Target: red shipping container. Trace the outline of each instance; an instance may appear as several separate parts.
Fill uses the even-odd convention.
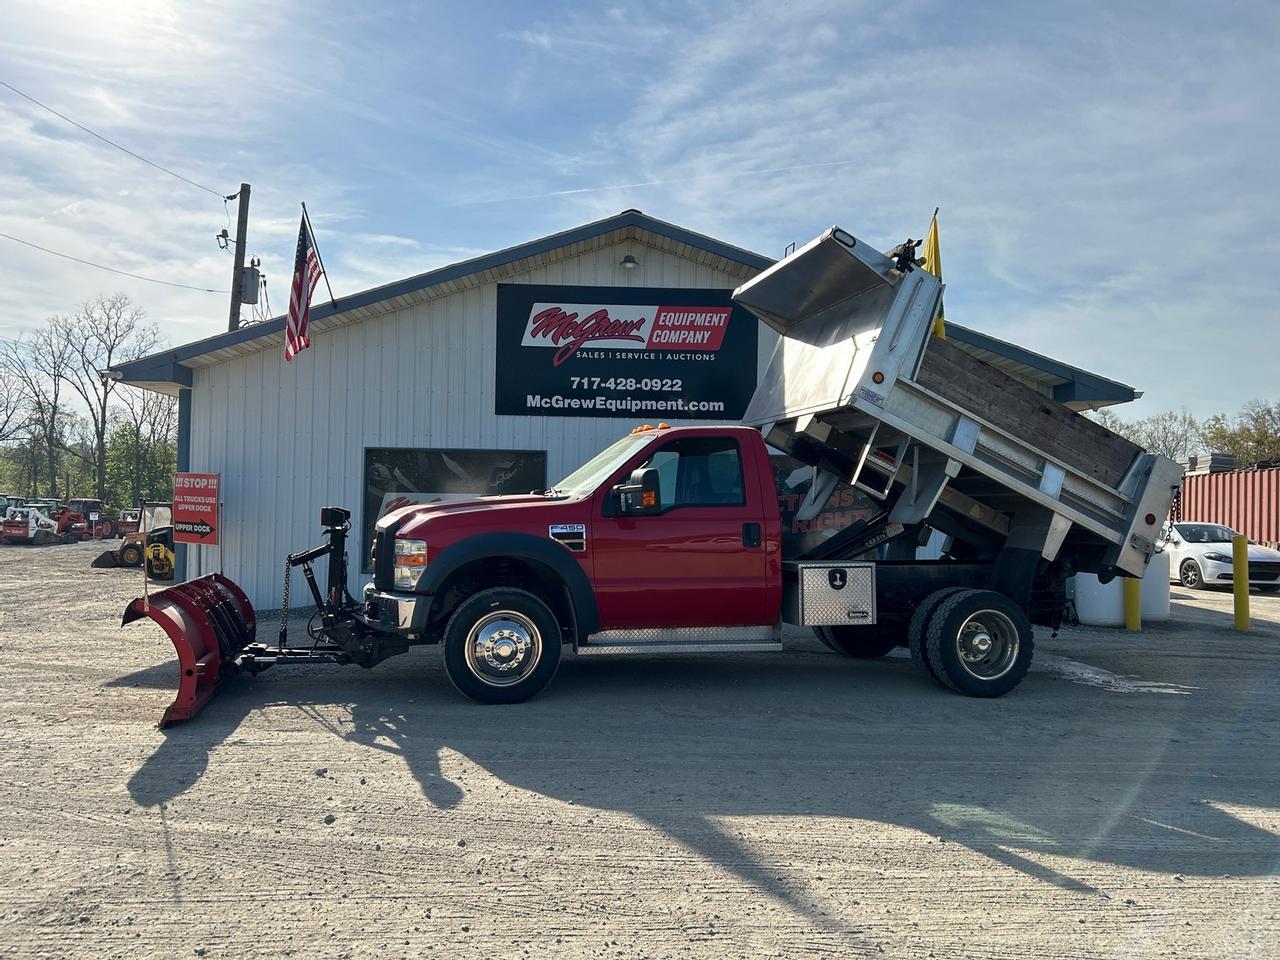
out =
[[[1183,483],[1176,516],[1180,521],[1218,523],[1231,527],[1256,542],[1273,546],[1280,542],[1280,467],[1271,467],[1186,476]]]

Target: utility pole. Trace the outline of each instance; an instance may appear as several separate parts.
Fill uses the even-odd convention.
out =
[[[243,292],[243,280],[248,211],[250,195],[250,184],[241,183],[238,195],[239,200],[234,255],[234,261],[228,331],[238,330],[240,323],[240,314]]]

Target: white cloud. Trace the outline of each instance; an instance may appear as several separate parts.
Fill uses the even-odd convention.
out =
[[[1185,405],[1202,415],[1276,392],[1279,283],[1268,267],[1280,253],[1279,208],[1271,170],[1280,136],[1277,12],[1263,3],[1238,5],[1227,18],[1206,7],[1142,11],[1127,6],[971,8],[823,2],[652,5],[513,16],[504,33],[456,34],[433,8],[430,32],[408,24],[411,13],[329,7],[299,18],[292,4],[137,2],[119,6],[86,0],[49,11],[33,5],[8,8],[0,52],[10,82],[144,155],[220,192],[253,182],[250,253],[260,256],[276,299],[287,286],[301,199],[306,199],[339,296],[634,206],[730,242],[773,255],[836,221],[882,247],[923,232],[934,205],[941,205],[949,317],[1138,386],[1149,396],[1135,412]],[[170,179],[0,89],[0,231],[136,273],[219,290],[229,285],[230,259],[213,241],[229,219],[221,200]],[[176,343],[212,334],[225,325],[226,299],[103,275],[0,240],[0,337],[106,290],[130,292]],[[486,66],[463,79],[453,75],[471,62]]]
[[[1276,395],[1280,282],[1247,262],[1268,263],[1280,250],[1275,224],[1280,207],[1270,170],[1280,133],[1272,96],[1280,77],[1275,56],[1277,14],[1258,4],[1226,20],[1188,12],[1156,18],[1125,8],[1009,12],[988,24],[938,5],[905,16],[883,5],[814,2],[780,7],[763,3],[716,7],[688,29],[663,34],[659,51],[645,27],[574,16],[544,28],[553,34],[597,31],[662,62],[638,83],[631,108],[604,132],[628,163],[604,184],[635,182],[632,188],[585,192],[544,178],[525,194],[548,194],[586,219],[633,205],[743,245],[776,253],[789,240],[804,241],[835,221],[883,247],[923,232],[934,205],[941,205],[949,317],[1146,389],[1148,398],[1135,412],[1185,404],[1201,414],[1235,406],[1251,395]],[[763,179],[742,176],[743,169],[797,167]],[[801,169],[805,163],[847,159],[847,167]],[[1229,386],[1196,370],[1230,371]]]

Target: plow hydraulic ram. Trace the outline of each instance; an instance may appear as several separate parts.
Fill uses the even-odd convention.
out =
[[[122,626],[147,617],[161,626],[173,644],[179,661],[179,687],[174,701],[166,710],[159,725],[163,727],[194,717],[212,698],[223,681],[242,671],[253,674],[285,662],[354,663],[368,668],[409,646],[405,638],[375,631],[361,618],[360,607],[347,591],[346,536],[349,530],[349,510],[330,506],[320,511],[327,538],[325,544],[290,555],[285,562],[281,625],[277,643],[270,645],[257,641],[257,616],[246,594],[231,580],[221,574],[208,574],[133,600],[125,610]],[[301,566],[317,610],[306,629],[311,642],[294,648],[288,645],[289,580],[292,569]],[[322,595],[311,565],[321,558],[328,558],[327,592]]]

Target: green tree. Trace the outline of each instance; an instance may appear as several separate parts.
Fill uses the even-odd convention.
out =
[[[1247,466],[1261,462],[1280,461],[1280,401],[1268,402],[1256,399],[1248,402],[1232,418],[1219,414],[1208,419],[1200,430],[1204,447],[1232,454],[1238,466]]]

